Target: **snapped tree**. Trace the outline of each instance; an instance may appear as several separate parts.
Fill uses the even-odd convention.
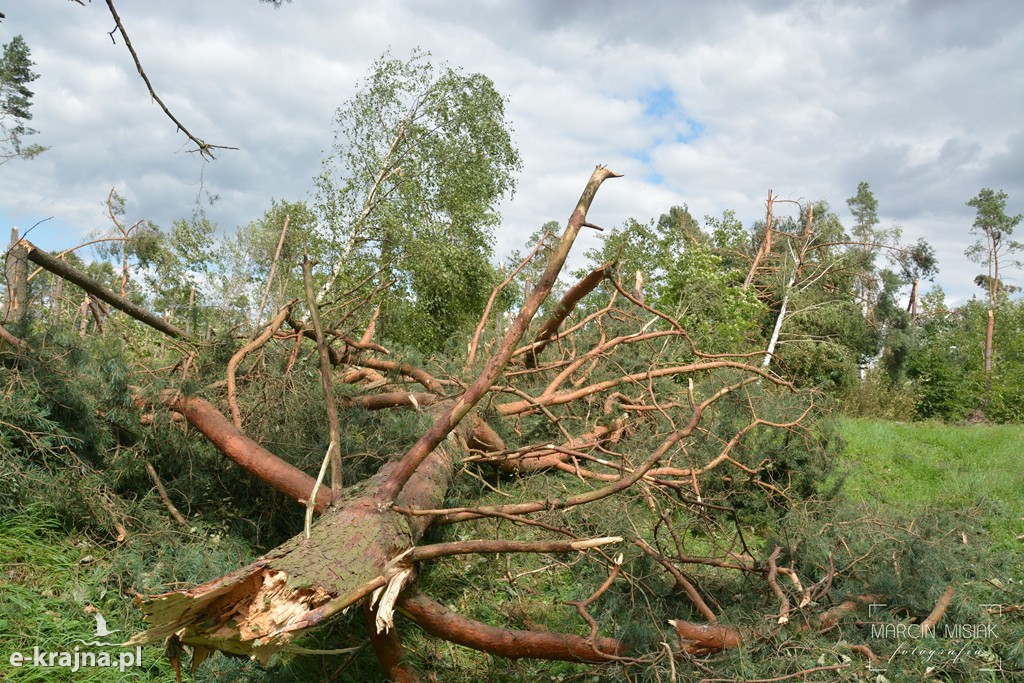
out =
[[[818,607],[865,558],[837,542],[826,561],[802,565],[799,551],[776,542],[749,545],[740,508],[782,509],[815,487],[821,438],[813,421],[816,395],[759,366],[761,353],[704,353],[679,321],[620,282],[613,262],[595,267],[544,308],[601,185],[617,175],[599,166],[590,178],[565,229],[518,311],[489,306],[468,341],[468,355],[481,361],[432,366],[400,359],[374,334],[372,321],[362,335],[346,336],[332,321],[373,306],[383,293],[376,289],[350,301],[316,329],[300,319],[298,301],[285,302],[269,323],[238,348],[227,363],[226,380],[196,384],[194,338],[159,319],[125,306],[117,294],[23,241],[18,243],[30,259],[176,340],[162,349],[159,372],[171,380],[166,392],[149,394],[210,441],[225,457],[297,503],[320,513],[315,523],[246,566],[198,586],[137,599],[151,626],[131,642],[164,645],[174,661],[190,646],[195,667],[215,649],[267,662],[275,653],[306,651],[296,639],[354,609],[362,610],[379,663],[390,680],[417,680],[397,634],[411,623],[438,638],[503,657],[560,660],[628,667],[674,667],[690,657],[805,630],[826,631],[879,597],[859,593],[828,608]],[[346,487],[335,491],[246,435],[248,415],[271,376],[300,372],[303,357],[326,359],[324,378],[340,390],[326,409],[350,412],[406,411],[421,422],[396,458],[379,455],[380,468],[364,477],[346,477]],[[570,587],[579,597],[567,602],[580,618],[574,633],[483,623],[434,600],[421,589],[418,577],[427,564],[466,554],[531,555],[567,554],[584,567]],[[762,597],[756,613],[739,620],[725,619],[729,575]],[[483,475],[507,488],[497,500],[483,498],[489,487],[466,486]],[[245,384],[236,381],[239,366],[258,355]],[[491,291],[492,304],[515,281],[510,275]],[[626,612],[601,607],[605,601],[634,605]],[[643,638],[619,621],[643,622]],[[492,325],[488,318],[508,315],[507,324]],[[332,428],[331,453],[338,453],[336,430]],[[529,539],[514,537],[525,529],[538,535]],[[742,292],[740,272],[731,285]]]

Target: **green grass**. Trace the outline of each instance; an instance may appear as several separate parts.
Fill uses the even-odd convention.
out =
[[[47,653],[74,652],[75,648],[98,654],[107,651],[112,661],[134,648],[88,646],[78,640],[95,641],[95,618],[86,610],[87,606],[95,607],[107,618],[109,628],[120,631],[99,641],[117,643],[142,624],[125,618],[129,603],[107,587],[93,568],[102,563],[103,549],[82,539],[77,540],[62,533],[54,521],[39,517],[32,508],[20,515],[0,520],[0,593],[3,597],[0,613],[0,679],[27,683],[37,681],[87,681],[95,683],[113,681],[173,680],[173,675],[159,648],[144,648],[142,664],[120,671],[114,667],[82,668],[76,671],[60,667],[37,667],[32,664],[34,649]],[[10,658],[13,652],[23,653],[28,661],[20,667],[9,666]]]
[[[968,511],[979,508],[995,549],[1020,552],[1024,549],[1018,537],[1024,534],[1024,425],[981,425],[959,426],[934,423],[896,423],[865,419],[847,419],[842,421],[842,435],[845,441],[844,460],[848,475],[844,489],[853,500],[881,504],[903,513],[916,514],[929,507]]]
[[[869,517],[884,511],[884,515],[906,528],[937,527],[952,541],[920,567],[921,572],[948,575],[939,581],[955,588],[954,600],[945,620],[961,623],[993,623],[994,638],[965,641],[967,646],[982,646],[990,656],[995,651],[1002,660],[1003,673],[984,675],[978,662],[946,660],[946,671],[936,680],[1020,680],[1024,666],[1024,622],[1015,611],[993,614],[982,610],[987,605],[1019,605],[1024,597],[1024,453],[1024,425],[952,425],[933,423],[900,423],[866,419],[843,419],[842,425],[845,504],[859,505]],[[908,657],[906,676],[891,680],[908,680],[925,667]],[[954,642],[941,639],[940,646]]]

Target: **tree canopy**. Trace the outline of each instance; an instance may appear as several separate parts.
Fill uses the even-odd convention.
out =
[[[31,52],[25,40],[20,34],[3,46],[3,52],[0,58],[0,137],[0,164],[16,159],[31,159],[47,149],[39,144],[26,144],[23,139],[38,133],[26,124],[32,119],[31,105],[34,93],[28,86],[39,77],[32,69]]]

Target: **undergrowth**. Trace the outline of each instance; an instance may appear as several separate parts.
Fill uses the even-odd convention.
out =
[[[822,580],[834,567],[831,589],[822,602],[796,609],[785,629],[777,624],[778,604],[763,575],[690,564],[683,569],[725,622],[753,635],[736,650],[671,662],[663,655],[675,636],[667,619],[703,620],[664,570],[634,544],[625,542],[577,555],[470,555],[442,559],[419,566],[422,591],[461,614],[492,625],[588,635],[589,627],[569,602],[587,599],[604,582],[619,552],[624,574],[588,608],[604,635],[618,637],[642,658],[639,663],[595,667],[558,662],[504,660],[439,641],[399,620],[408,658],[439,681],[697,681],[707,677],[772,678],[819,667],[809,680],[916,681],[928,670],[939,681],[984,681],[994,662],[1006,681],[1024,672],[1024,626],[1020,612],[991,613],[983,606],[1024,603],[1019,541],[1024,514],[1017,428],[949,428],[862,421],[844,421],[842,440],[826,418],[803,430],[753,429],[732,455],[759,473],[724,468],[702,481],[702,499],[719,507],[697,507],[680,491],[641,485],[637,496],[615,496],[574,509],[535,516],[552,530],[491,519],[433,529],[424,542],[474,538],[551,539],[563,529],[578,537],[618,535],[641,538],[663,554],[726,557],[728,553],[748,554],[761,563],[779,545],[781,566],[792,566],[805,584]],[[173,680],[160,648],[146,648],[143,663],[123,674],[99,669],[80,672],[5,667],[10,652],[68,648],[94,634],[94,609],[124,635],[142,629],[132,597],[188,587],[233,571],[299,530],[302,510],[224,460],[205,440],[145,402],[170,385],[164,379],[133,387],[140,372],[127,366],[115,340],[38,339],[39,357],[3,352],[0,411],[0,616],[3,675],[8,680]],[[307,368],[279,377],[281,357],[268,356],[240,368],[243,422],[250,436],[306,471],[315,471],[328,444],[319,377]],[[266,671],[245,660],[216,657],[200,669],[198,681],[377,681],[380,671],[366,640],[362,613],[357,608],[298,644],[318,651],[360,647],[354,654],[280,655]],[[387,457],[404,452],[424,428],[425,416],[414,411],[342,411],[343,447],[352,480],[374,471]],[[469,463],[449,493],[448,505],[494,504],[565,497],[597,486],[571,474],[503,475]],[[989,638],[940,639],[917,653],[871,625],[908,625],[925,617],[949,584],[957,591],[943,624],[991,625]],[[743,423],[742,403],[723,402],[690,445],[689,457],[706,462]],[[869,593],[885,597],[878,614],[857,613],[822,635],[813,626],[817,614],[845,598]],[[487,415],[509,440],[542,443],[561,437],[544,417],[527,417],[512,423]],[[765,419],[781,419],[800,409],[783,394],[766,403],[758,384],[743,399],[757,398]],[[172,522],[145,469],[152,464],[187,522]],[[220,339],[196,360],[198,368],[220,368],[236,342]],[[634,433],[630,457],[643,458],[660,437],[655,429],[649,438]],[[887,661],[884,671],[872,672],[854,645],[866,645]],[[955,658],[927,653],[956,645],[975,648]],[[200,391],[202,374],[186,380]],[[712,390],[697,383],[697,396]]]

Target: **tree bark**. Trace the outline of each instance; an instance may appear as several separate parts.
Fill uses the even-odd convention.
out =
[[[182,330],[126,299],[116,294],[92,278],[35,246],[25,240],[20,240],[27,250],[27,258],[46,270],[74,283],[93,296],[147,325],[174,338],[187,338],[187,334]]]
[[[19,239],[18,228],[12,228],[10,246],[8,251],[5,271],[6,277],[6,290],[7,294],[4,309],[3,322],[12,323],[19,322],[24,316],[27,304],[27,279],[28,275],[26,243]]]
[[[528,658],[595,663],[609,662],[621,655],[624,648],[619,640],[613,638],[599,637],[592,640],[584,637],[559,633],[506,629],[490,626],[455,613],[414,589],[409,589],[401,598],[398,605],[401,612],[430,634],[461,645],[507,658]]]
[[[268,451],[239,430],[211,404],[202,398],[167,394],[164,399],[166,405],[183,416],[226,456],[244,469],[290,498],[298,501],[308,499],[316,480]],[[321,489],[317,494],[316,510],[322,512],[332,500],[329,490]]]
[[[265,665],[273,654],[288,650],[290,643],[306,629],[316,627],[369,595],[375,589],[386,585],[402,562],[389,567],[389,563],[415,544],[432,520],[428,517],[407,519],[403,514],[376,505],[371,494],[390,476],[397,464],[392,461],[381,468],[376,475],[345,490],[336,506],[329,509],[313,526],[309,540],[301,533],[244,568],[193,589],[136,599],[151,627],[130,639],[131,646],[158,643],[176,633],[181,642],[196,647],[211,647],[225,652],[249,656]],[[440,505],[453,470],[449,456],[439,448],[419,467],[395,502],[419,508]]]
[[[587,212],[601,184],[607,179],[620,176],[605,167],[599,165],[594,171],[569,221],[562,238],[536,288],[519,313],[494,356],[487,363],[483,371],[458,400],[423,435],[406,454],[391,479],[382,486],[376,499],[384,504],[392,502],[419,465],[447,436],[484,396],[504,370],[517,344],[539,308],[550,292],[564,264],[574,240],[586,221]]]

